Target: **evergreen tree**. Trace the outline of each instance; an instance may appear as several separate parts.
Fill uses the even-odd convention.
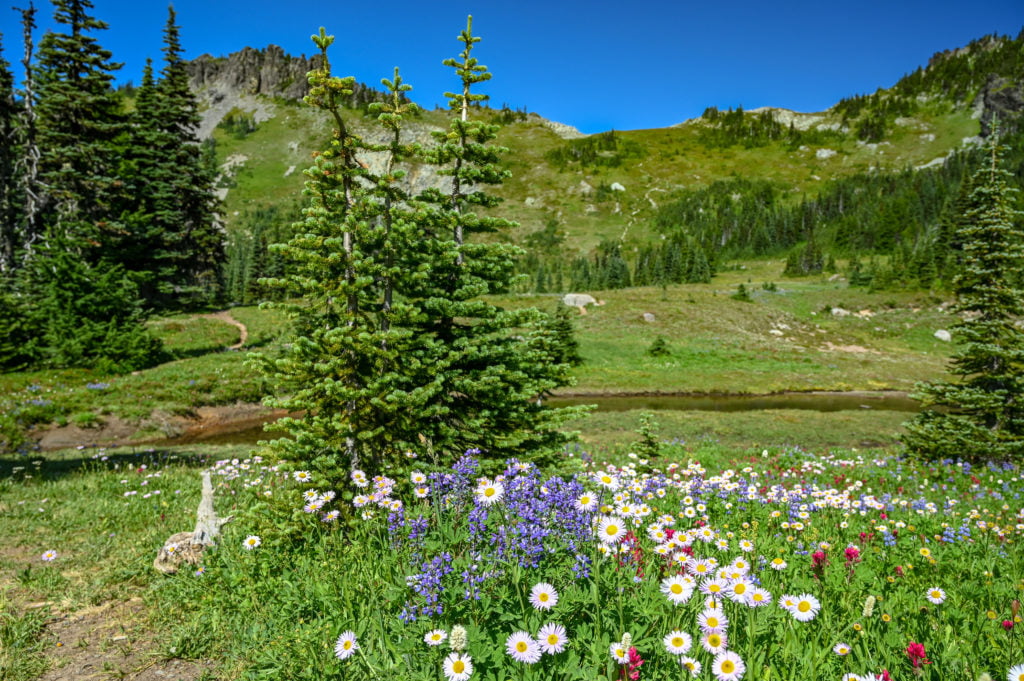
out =
[[[125,128],[119,100],[111,86],[118,64],[111,62],[111,53],[101,47],[91,33],[106,29],[108,25],[86,13],[93,5],[87,0],[54,0],[56,23],[67,27],[68,33],[49,32],[41,39],[35,73],[37,89],[35,107],[40,155],[41,211],[46,228],[83,240],[94,246],[86,256],[96,263],[105,258],[115,263],[124,229],[115,219],[127,197],[116,171],[123,153],[120,137]]]
[[[92,6],[88,0],[55,0],[55,22],[68,27],[68,33],[50,32],[41,40],[37,65],[33,72],[37,86],[34,99],[39,153],[38,216],[43,235],[26,267],[22,290],[32,292],[31,308],[25,316],[45,347],[37,354],[46,364],[59,367],[86,366],[115,371],[131,370],[151,363],[159,354],[160,344],[147,333],[136,285],[126,277],[122,262],[126,232],[120,218],[131,198],[118,172],[124,152],[124,122],[118,99],[111,86],[114,71],[120,68],[89,33],[107,28],[105,23],[87,15]]]
[[[0,34],[0,289],[4,286],[11,277],[15,267],[15,250],[19,247],[18,224],[20,215],[21,201],[18,195],[18,182],[16,169],[19,155],[19,146],[17,122],[19,115],[19,107],[15,99],[14,82],[9,63],[4,59],[2,49],[2,34]]]
[[[40,201],[42,190],[39,181],[39,163],[41,154],[38,146],[35,104],[35,86],[34,69],[32,61],[34,50],[33,32],[36,28],[35,17],[37,11],[30,1],[28,8],[18,10],[22,16],[23,38],[23,52],[22,63],[24,78],[20,103],[17,146],[19,156],[16,165],[17,191],[22,203],[21,216],[15,234],[15,251],[21,251],[19,268],[30,259],[34,245],[42,233],[42,224],[40,216]]]
[[[119,265],[102,263],[95,266],[82,252],[82,244],[54,230],[41,247],[39,255],[31,261],[30,268],[39,270],[32,273],[35,284],[35,307],[28,321],[33,328],[41,330],[40,347],[34,354],[40,356],[44,364],[54,367],[91,367],[102,371],[125,372],[146,367],[161,355],[161,343],[149,334],[143,323],[145,318],[136,287]]]
[[[987,161],[975,174],[966,212],[956,236],[963,250],[963,266],[952,281],[957,300],[954,309],[963,319],[952,327],[960,348],[951,357],[950,372],[959,377],[959,381],[919,384],[917,394],[926,410],[907,426],[903,441],[911,452],[930,459],[962,457],[973,460],[1024,460],[1024,331],[1014,324],[1024,315],[1024,292],[1013,282],[1024,261],[1024,231],[1021,224],[1021,212],[1014,208],[1014,194],[1010,174],[1003,168],[1003,150],[995,134],[988,139]],[[941,413],[932,407],[945,408]]]
[[[476,39],[469,25],[460,37],[466,48],[458,60],[448,60],[462,80],[462,92],[449,95],[456,117],[425,156],[451,178],[449,190],[432,189],[415,198],[403,188],[404,167],[419,150],[402,139],[404,119],[416,109],[403,96],[410,89],[399,76],[383,81],[390,97],[371,107],[389,140],[372,148],[348,129],[340,104],[351,93],[355,79],[332,77],[326,49],[334,40],[323,31],[313,38],[323,54],[322,66],[310,74],[311,91],[306,101],[328,112],[336,128],[330,147],[318,155],[305,189],[310,203],[290,242],[273,249],[290,261],[292,273],[263,283],[302,297],[302,305],[280,304],[296,319],[296,341],[281,359],[255,358],[262,370],[279,381],[288,397],[268,400],[274,406],[307,412],[303,418],[280,422],[293,438],[274,442],[275,449],[287,458],[314,467],[330,477],[357,466],[375,467],[400,460],[405,450],[425,448],[434,455],[452,456],[478,446],[492,456],[527,455],[535,447],[555,448],[567,438],[553,430],[570,412],[545,408],[536,400],[550,390],[568,382],[566,364],[557,363],[550,332],[544,328],[545,316],[535,309],[505,310],[482,300],[481,295],[509,291],[514,279],[513,261],[523,251],[510,245],[474,243],[472,235],[507,227],[507,221],[477,215],[472,208],[493,206],[498,202],[481,188],[501,181],[505,174],[496,164],[498,150],[488,144],[497,128],[469,119],[470,104],[481,100],[469,88],[491,76],[470,54]],[[385,168],[373,174],[358,156],[365,150],[384,153]]]
[[[218,203],[214,190],[216,170],[208,164],[198,138],[200,119],[197,101],[191,89],[180,40],[180,31],[173,6],[168,6],[168,21],[164,29],[164,64],[157,87],[160,110],[156,120],[175,141],[164,160],[175,171],[160,196],[166,203],[160,206],[157,215],[169,225],[167,239],[177,275],[172,286],[178,295],[185,295],[200,301],[208,300],[217,293],[217,269],[223,260],[224,246],[222,232],[216,218]]]
[[[168,20],[164,30],[164,65],[159,82],[155,81],[151,65],[147,63],[141,86],[137,90],[130,146],[125,172],[136,199],[124,219],[127,233],[122,246],[123,261],[132,272],[147,303],[158,308],[210,300],[216,291],[218,267],[223,260],[224,246],[215,218],[216,199],[213,189],[213,177],[204,161],[203,152],[196,135],[199,119],[196,100],[190,90],[173,8],[169,8]]]

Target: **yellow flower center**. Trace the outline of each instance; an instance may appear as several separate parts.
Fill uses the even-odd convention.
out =
[[[460,674],[464,672],[465,668],[465,663],[461,660],[457,660],[452,664],[452,669],[456,674]]]
[[[606,532],[609,536],[613,536],[618,533],[619,529],[617,525],[612,524],[607,526]]]
[[[717,647],[721,645],[721,638],[718,634],[713,634],[708,637],[708,644],[712,647]]]
[[[682,593],[683,589],[681,585],[677,583],[671,584],[670,590],[672,593],[677,595]]]
[[[346,640],[343,645],[344,649],[347,650],[351,649],[352,645],[352,643],[350,640]]]
[[[724,660],[721,666],[721,670],[723,674],[730,674],[734,672],[736,667],[732,661],[727,659],[728,660]]]
[[[538,600],[542,602],[547,602],[549,599],[549,594],[545,592],[541,592],[538,596]]]
[[[559,636],[556,634],[549,634],[547,637],[547,643],[552,646],[556,645],[559,641]]]
[[[677,636],[673,638],[671,642],[674,647],[680,647],[684,644],[682,643],[684,642],[682,638]]]
[[[528,647],[527,643],[524,641],[519,641],[516,645],[516,649],[518,652],[523,653],[527,651]]]
[[[720,592],[721,588],[719,584],[713,584],[709,586],[709,591],[712,593],[716,593]]]
[[[487,488],[484,492],[484,496],[489,497],[493,496],[494,495],[496,490],[493,488]]]
[[[746,585],[741,583],[733,586],[734,593],[738,595],[745,593],[746,589]]]
[[[808,601],[803,601],[798,604],[797,608],[801,613],[805,613],[811,610],[811,605]]]

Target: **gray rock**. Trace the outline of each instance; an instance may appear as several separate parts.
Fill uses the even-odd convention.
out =
[[[934,332],[934,337],[942,341],[949,342],[951,341],[951,335],[949,331],[941,329]]]
[[[652,313],[646,312],[642,315],[644,322],[652,323],[656,321],[656,316]]]

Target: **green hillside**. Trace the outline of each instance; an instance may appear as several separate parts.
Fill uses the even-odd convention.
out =
[[[589,253],[603,240],[621,240],[628,251],[656,238],[655,221],[663,207],[681,194],[736,177],[770,182],[790,204],[818,195],[832,181],[861,174],[895,172],[910,168],[938,168],[951,153],[968,148],[982,129],[982,94],[995,78],[1003,78],[1011,85],[1022,82],[1022,37],[1016,39],[987,37],[958,50],[934,56],[927,68],[917,69],[889,88],[867,96],[855,95],[820,113],[795,113],[784,109],[720,112],[710,108],[703,116],[669,128],[610,132],[577,139],[564,139],[542,118],[517,112],[480,109],[478,114],[506,122],[498,141],[510,150],[503,162],[513,175],[498,192],[505,200],[499,211],[520,223],[517,232],[505,236],[518,242],[547,228],[556,234],[563,257]],[[301,194],[302,170],[329,131],[325,119],[296,101],[261,97],[261,119],[250,133],[222,125],[214,133],[219,161],[225,165],[225,217],[229,231],[245,228],[248,215],[276,205],[283,221]],[[427,110],[410,128],[415,138],[427,141],[429,131],[443,126],[446,113]],[[349,123],[369,131],[371,119],[359,110],[349,110]]]

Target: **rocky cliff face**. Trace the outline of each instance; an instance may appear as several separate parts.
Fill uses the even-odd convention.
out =
[[[988,79],[978,98],[982,102],[981,125],[981,134],[984,138],[991,130],[993,119],[998,118],[1001,129],[1004,134],[1018,130],[1024,113],[1024,83],[1018,82],[993,74]]]
[[[307,59],[304,55],[296,57],[287,54],[279,46],[271,45],[263,49],[245,48],[226,57],[201,56],[186,64],[191,87],[203,105],[203,118],[199,131],[200,138],[208,137],[227,113],[236,108],[253,114],[257,124],[270,117],[271,107],[258,96],[300,100],[310,91],[306,73],[320,67],[322,58],[319,54]],[[354,107],[360,107],[381,97],[381,93],[357,82],[348,105]]]
[[[320,54],[308,59],[304,55],[297,57],[289,56],[279,46],[271,45],[261,50],[247,47],[226,57],[200,56],[187,65],[192,90],[200,94],[212,90],[221,92],[232,91],[240,94],[278,96],[290,99],[300,99],[308,93],[309,87],[306,74],[321,64]]]

